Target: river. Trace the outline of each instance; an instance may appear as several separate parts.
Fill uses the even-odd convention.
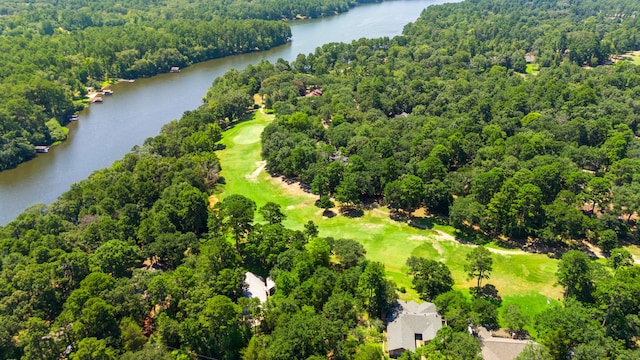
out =
[[[292,22],[292,42],[268,51],[227,57],[194,65],[176,74],[163,74],[151,78],[139,79],[132,83],[119,83],[112,87],[114,94],[105,98],[104,103],[92,105],[80,113],[79,121],[71,123],[68,140],[31,160],[13,169],[0,172],[0,226],[8,223],[26,208],[37,203],[51,203],[69,188],[71,184],[87,177],[94,171],[108,166],[149,137],[157,135],[164,124],[181,117],[184,111],[197,108],[202,102],[202,98],[215,78],[232,68],[242,69],[265,59],[274,63],[279,57],[291,62],[300,53],[309,54],[321,45],[331,42],[349,42],[361,38],[392,37],[401,34],[404,25],[417,19],[422,10],[430,5],[455,2],[451,0],[396,0],[362,5],[345,13],[325,18]]]

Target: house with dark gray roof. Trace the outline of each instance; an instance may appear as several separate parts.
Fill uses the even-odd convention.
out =
[[[442,326],[442,318],[437,312],[436,306],[432,303],[427,302],[423,303],[418,303],[414,301],[407,302],[399,300],[396,309],[390,318],[387,328],[387,349],[391,358],[397,358],[406,350],[415,351],[420,346],[435,338],[438,331]]]

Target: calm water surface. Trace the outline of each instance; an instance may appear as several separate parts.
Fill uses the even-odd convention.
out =
[[[130,83],[122,83],[113,85],[114,95],[105,98],[105,103],[92,105],[80,114],[80,120],[69,125],[70,130],[69,139],[49,152],[8,171],[0,172],[0,225],[6,224],[26,208],[37,203],[49,203],[68,190],[71,184],[87,177],[94,171],[108,166],[147,138],[158,134],[163,124],[180,117],[184,111],[194,109],[202,103],[202,98],[215,78],[232,68],[241,69],[265,59],[273,62],[280,58],[291,61],[300,53],[312,53],[317,47],[330,42],[349,42],[363,37],[370,38],[400,35],[405,24],[416,20],[423,9],[430,5],[454,2],[450,0],[397,0],[359,6],[346,13],[326,18],[291,23],[293,37],[291,43],[264,52],[228,57],[194,65],[177,74],[164,74]]]

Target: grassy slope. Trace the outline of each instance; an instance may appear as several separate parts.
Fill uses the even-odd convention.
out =
[[[270,201],[280,204],[288,218],[284,225],[301,230],[306,221],[313,220],[319,227],[321,236],[332,236],[336,238],[350,238],[361,242],[367,250],[367,258],[385,263],[388,275],[401,287],[405,287],[408,292],[401,297],[409,299],[417,299],[417,295],[411,288],[411,280],[407,275],[406,259],[412,255],[443,260],[452,271],[457,287],[465,289],[473,285],[473,281],[467,280],[463,268],[466,253],[470,251],[470,247],[451,240],[451,227],[436,225],[433,230],[420,229],[390,220],[386,207],[368,211],[361,218],[348,218],[341,216],[330,218],[322,217],[322,210],[313,205],[317,197],[297,190],[297,186],[285,186],[277,179],[273,179],[264,170],[256,177],[246,176],[255,172],[260,166],[260,131],[270,122],[271,116],[257,112],[246,121],[225,132],[223,142],[227,148],[219,153],[226,183],[218,197],[221,201],[228,194],[241,194],[254,200],[259,207]],[[494,270],[489,283],[495,285],[506,303],[514,302],[519,304],[531,314],[538,312],[547,306],[547,298],[556,299],[561,298],[561,288],[555,285],[555,274],[557,262],[543,255],[530,254],[515,250],[494,255]]]

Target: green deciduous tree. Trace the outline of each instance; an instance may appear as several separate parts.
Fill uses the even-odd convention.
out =
[[[427,355],[433,352],[441,354],[444,358],[448,358],[466,360],[478,360],[482,358],[480,354],[481,349],[478,340],[474,337],[465,332],[455,332],[452,328],[445,326],[440,329],[434,339],[429,342],[425,347],[419,349],[419,353]],[[437,355],[434,359],[438,359]]]
[[[264,206],[259,209],[259,211],[265,220],[270,224],[280,224],[285,218],[286,220],[286,215],[281,212],[281,206],[275,203],[271,202],[267,202]]]
[[[593,288],[592,267],[591,260],[582,251],[573,250],[564,254],[558,266],[558,269],[556,274],[559,284],[563,286],[565,290],[564,294],[565,298],[574,298],[580,301],[587,302],[591,301]]]
[[[224,224],[228,226],[232,233],[236,242],[236,248],[239,248],[240,240],[249,233],[253,225],[254,216],[256,208],[256,204],[252,200],[241,195],[234,194],[227,197],[215,206],[219,209]]]
[[[112,342],[119,337],[119,329],[116,321],[114,307],[100,298],[92,297],[85,302],[82,308],[80,316],[74,324],[74,331],[80,337],[94,337]]]
[[[366,310],[370,316],[375,317],[382,318],[385,314],[395,302],[397,298],[395,291],[395,284],[386,278],[383,264],[378,262],[369,262],[366,265],[358,281],[358,294],[363,303]]]
[[[481,292],[481,283],[483,279],[488,279],[493,269],[493,260],[489,251],[484,246],[479,246],[470,251],[466,257],[467,263],[463,266],[469,279],[477,279],[476,296]]]
[[[346,269],[355,266],[362,260],[363,260],[366,253],[366,251],[362,245],[358,242],[354,240],[348,239],[340,239],[334,240],[331,245],[333,253],[336,256],[340,263],[341,268]]]
[[[26,323],[26,327],[25,331],[21,333],[20,340],[23,344],[25,357],[31,359],[49,359],[53,360],[58,358],[60,354],[60,350],[59,347],[51,336],[51,330],[49,324],[43,320],[37,317],[30,317]]]
[[[131,268],[140,264],[142,260],[142,255],[140,249],[135,245],[119,240],[110,240],[96,249],[95,253],[90,256],[90,260],[93,266],[96,270],[111,274],[116,277],[122,277],[131,273]]]
[[[608,265],[615,270],[625,267],[633,265],[634,261],[633,257],[629,251],[623,248],[617,248],[612,250],[611,251],[609,257],[607,260],[607,265]]]
[[[326,357],[331,351],[336,349],[337,342],[341,335],[336,323],[332,322],[321,316],[307,310],[307,312],[300,312],[295,314],[275,330],[271,336],[271,341],[267,349],[270,359],[278,360],[293,359],[297,358],[306,359],[316,355]]]
[[[523,333],[521,332],[525,329],[523,328],[529,324],[530,319],[527,315],[523,313],[521,307],[516,304],[509,304],[504,308],[503,315],[503,321],[505,326],[510,329],[518,333]]]
[[[147,341],[147,339],[142,332],[141,328],[133,319],[129,318],[124,318],[120,323],[120,332],[121,340],[123,344],[123,348],[127,351],[134,352],[140,350]]]
[[[431,301],[437,296],[451,290],[454,283],[451,273],[447,266],[440,262],[412,256],[407,261],[407,266],[409,266],[409,274],[413,276],[412,282],[421,299],[427,301]]]
[[[235,304],[228,298],[221,295],[217,295],[207,300],[201,312],[189,314],[189,316],[180,326],[180,332],[182,340],[194,351],[199,354],[224,360],[229,359],[234,359],[238,357],[240,349],[243,348],[248,335],[248,329],[247,325],[243,323],[240,316],[242,311],[239,306]]]
[[[71,360],[113,360],[117,359],[117,358],[113,349],[107,346],[105,340],[97,339],[92,337],[82,339],[79,343],[77,350],[69,355]]]
[[[600,338],[604,335],[602,326],[594,316],[594,310],[572,299],[568,299],[563,305],[553,305],[535,316],[534,321],[534,328],[538,333],[539,341],[547,348],[554,359],[563,359],[568,357],[572,349],[579,344],[589,342],[589,340]]]
[[[335,199],[349,206],[356,205],[361,203],[360,197],[362,190],[358,185],[358,180],[354,174],[346,174],[339,184],[335,190]]]
[[[316,205],[326,211],[334,207],[335,205],[327,195],[322,195],[318,201]]]
[[[528,342],[523,351],[514,359],[517,360],[552,360],[552,358],[548,351],[543,345],[533,342]]]
[[[411,213],[420,206],[424,198],[424,182],[419,177],[412,175],[407,175],[399,180],[394,181],[387,184],[384,189],[385,197],[385,201],[391,209],[398,210],[403,210],[408,213]]]

